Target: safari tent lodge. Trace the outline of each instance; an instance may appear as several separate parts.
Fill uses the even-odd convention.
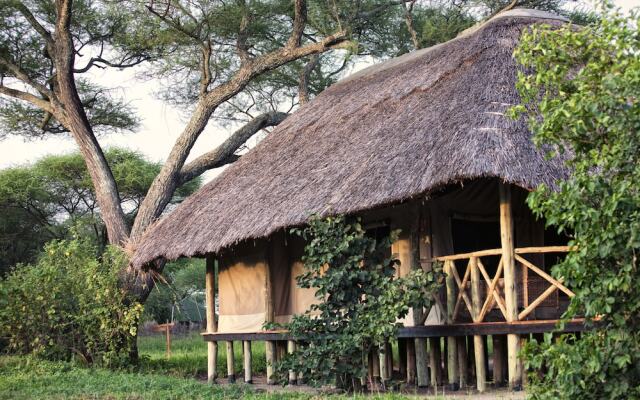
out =
[[[295,277],[302,272],[303,240],[289,233],[291,227],[303,225],[309,217],[342,214],[358,216],[374,234],[401,228],[401,236],[391,250],[402,261],[397,273],[400,277],[415,268],[429,269],[434,261],[443,262],[447,277],[435,307],[429,310],[415,310],[404,320],[398,336],[399,362],[395,364],[388,352],[369,355],[370,376],[386,380],[393,374],[416,385],[475,385],[481,392],[489,382],[519,387],[524,373],[516,355],[523,339],[552,330],[574,293],[549,274],[550,267],[567,251],[566,241],[533,215],[526,203],[527,193],[542,184],[552,188],[569,174],[561,160],[548,158],[532,143],[526,120],[510,120],[505,111],[520,100],[515,88],[518,67],[512,56],[522,32],[534,24],[560,25],[566,22],[562,17],[534,10],[513,10],[501,14],[450,41],[375,65],[341,80],[291,115],[258,145],[160,221],[139,244],[133,263],[140,267],[158,259],[172,260],[181,257],[207,257],[207,330],[203,335],[209,346],[209,379],[216,378],[217,343],[226,342],[226,352],[233,352],[233,341],[241,341],[244,349],[244,381],[252,382],[251,341],[266,341],[268,363],[297,344],[287,333],[262,331],[265,321],[287,322],[293,315],[304,312],[314,300],[313,290],[297,288]],[[582,330],[582,322],[576,319],[565,326],[567,330]],[[235,379],[233,357],[228,357],[228,377]],[[214,308],[216,280],[219,309]],[[271,381],[272,368],[268,365],[267,380]]]

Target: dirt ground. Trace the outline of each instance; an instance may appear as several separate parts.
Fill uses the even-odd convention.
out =
[[[506,388],[494,388],[488,387],[486,392],[480,393],[471,388],[466,388],[455,391],[448,390],[447,387],[438,387],[436,392],[433,388],[418,389],[414,387],[408,388],[401,388],[399,392],[394,392],[419,399],[442,398],[460,400],[466,399],[473,400],[522,400],[526,398],[525,391],[512,391]],[[284,387],[279,385],[267,385],[266,380],[264,376],[255,376],[251,387],[258,392],[275,393],[282,392],[286,393],[288,392],[307,393],[311,395],[334,394],[338,392],[330,389],[321,389],[315,388],[305,385],[289,385]],[[374,390],[369,393],[373,395],[383,393],[382,391]],[[226,379],[221,379],[218,383],[226,384]]]

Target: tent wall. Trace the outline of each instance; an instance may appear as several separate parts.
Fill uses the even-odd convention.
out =
[[[266,313],[266,281],[270,276],[273,304],[273,321],[282,323],[290,321],[292,315],[304,313],[315,300],[313,289],[302,289],[297,286],[296,278],[303,270],[302,258],[305,244],[301,238],[280,231],[266,239],[244,242],[219,255],[219,332],[248,332],[261,330],[264,322],[268,317]],[[365,226],[387,226],[391,229],[401,229],[400,239],[392,245],[391,252],[397,255],[401,262],[397,276],[405,276],[413,266],[429,267],[425,260],[454,253],[454,241],[451,222],[452,218],[465,219],[499,220],[497,180],[483,179],[446,189],[429,199],[422,199],[360,213]],[[518,247],[544,245],[544,228],[541,222],[535,220],[525,202],[527,192],[517,188],[513,191],[515,226],[515,240]],[[429,313],[426,324],[444,324],[444,317],[434,308]],[[419,253],[412,252],[412,233],[419,236]],[[414,326],[413,316],[411,313],[401,321],[406,326]],[[531,260],[540,266],[542,260]],[[421,260],[413,260],[418,254]]]

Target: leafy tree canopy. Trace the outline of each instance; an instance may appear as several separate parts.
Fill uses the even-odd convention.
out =
[[[627,17],[605,5],[604,15],[594,24],[580,29],[567,25],[557,29],[539,27],[525,33],[515,55],[529,73],[520,75],[518,87],[524,103],[515,110],[528,114],[536,143],[553,149],[552,155],[565,157],[572,173],[556,192],[543,188],[534,193],[530,200],[531,207],[553,225],[572,236],[572,245],[577,246],[553,271],[556,277],[561,277],[576,292],[565,317],[584,316],[593,330],[585,333],[579,340],[569,334],[558,341],[529,345],[527,352],[528,367],[535,371],[544,371],[544,375],[531,374],[531,396],[535,399],[640,399],[640,277],[637,258],[640,247],[640,78],[640,15],[637,10]]]
[[[71,225],[78,224],[99,243],[104,243],[105,233],[99,217],[100,211],[93,190],[93,185],[82,157],[78,152],[65,155],[47,156],[32,165],[10,168],[0,171],[0,249],[1,253],[0,262],[3,270],[19,262],[27,262],[37,255],[45,242],[54,238],[63,238]],[[111,148],[106,152],[106,156],[111,165],[120,194],[120,198],[128,212],[130,219],[134,216],[139,205],[160,168],[158,163],[149,162],[139,153],[119,148]],[[196,190],[200,185],[200,180],[196,179],[177,189],[173,202],[177,202]]]

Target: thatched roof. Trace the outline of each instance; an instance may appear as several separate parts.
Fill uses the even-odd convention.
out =
[[[195,256],[218,251],[242,240],[267,236],[280,228],[302,224],[313,214],[351,213],[427,195],[432,190],[454,182],[481,177],[495,177],[530,190],[543,183],[551,186],[567,174],[560,162],[545,160],[544,154],[532,144],[526,120],[514,121],[504,115],[506,109],[520,100],[514,87],[517,69],[512,53],[522,31],[532,24],[542,22],[557,25],[563,23],[560,17],[532,10],[515,10],[501,15],[449,42],[402,56],[361,71],[327,89],[284,121],[263,141],[215,179],[187,199],[146,234],[136,250],[133,263],[140,266],[158,258],[173,259],[183,256]]]

